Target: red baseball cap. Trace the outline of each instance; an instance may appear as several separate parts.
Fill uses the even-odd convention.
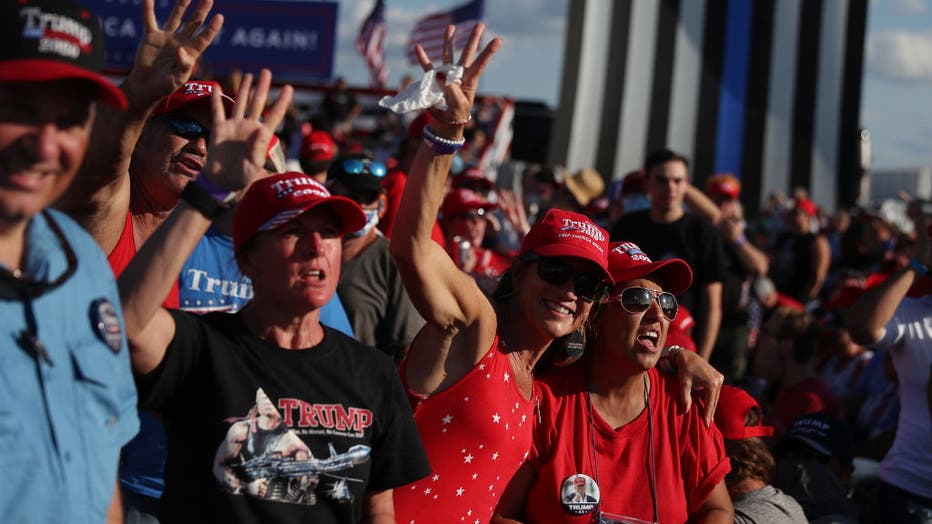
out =
[[[715,414],[714,420],[724,439],[729,440],[739,440],[754,437],[773,436],[773,427],[764,425],[759,421],[757,425],[747,426],[746,421],[747,413],[753,409],[761,410],[760,406],[754,398],[741,388],[727,385],[722,385],[718,404]]]
[[[687,290],[692,282],[692,272],[689,266],[684,260],[676,258],[653,262],[634,242],[617,242],[609,245],[608,262],[608,269],[615,283],[620,283],[634,279],[657,275],[662,281],[664,290],[677,295]]]
[[[574,478],[574,485],[586,485],[586,480],[583,476],[578,476]]]
[[[817,206],[810,200],[806,198],[798,198],[795,203],[795,208],[804,212],[807,216],[812,217],[816,215],[817,211]]]
[[[163,100],[153,111],[151,116],[155,116],[176,111],[187,106],[194,104],[203,105],[210,109],[210,96],[213,90],[218,90],[221,94],[225,109],[229,111],[235,101],[224,93],[219,83],[215,81],[203,80],[193,80],[187,82]]]
[[[314,162],[321,161],[328,161],[333,159],[335,155],[335,144],[330,134],[325,131],[320,130],[316,130],[303,137],[300,147],[300,158]]]
[[[723,197],[731,199],[735,199],[739,197],[741,189],[741,182],[735,177],[728,173],[714,175],[708,179],[706,187],[709,194]]]
[[[341,227],[341,235],[358,230],[366,224],[366,217],[360,206],[350,199],[339,196],[332,196],[324,186],[304,173],[296,172],[286,172],[257,180],[250,185],[235,211],[233,229],[234,251],[239,251],[256,233],[277,229],[310,209],[322,205],[326,206],[338,216]]]
[[[602,269],[610,282],[612,276],[608,270],[608,233],[584,215],[559,209],[550,209],[531,229],[525,237],[521,245],[520,254],[533,253],[543,257],[568,257],[589,260]]]
[[[440,211],[444,219],[449,219],[469,211],[481,209],[483,213],[497,208],[496,204],[491,202],[478,193],[469,189],[463,188],[459,188],[453,190],[446,195],[441,206]]]
[[[73,79],[90,82],[98,89],[100,101],[125,111],[128,104],[122,91],[99,73],[103,66],[105,40],[97,16],[90,10],[66,0],[6,0],[0,7],[0,82],[42,82]]]

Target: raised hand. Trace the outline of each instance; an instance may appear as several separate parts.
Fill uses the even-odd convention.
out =
[[[133,67],[128,76],[126,89],[131,103],[153,104],[182,86],[190,77],[199,58],[221,29],[224,17],[219,14],[214,15],[208,24],[204,26],[213,4],[213,0],[200,0],[187,21],[181,24],[191,0],[177,0],[163,27],[159,29],[154,10],[154,0],[143,0],[143,19],[144,33],[137,51]]]
[[[252,74],[245,75],[238,91],[232,113],[227,117],[219,91],[214,90],[211,97],[213,120],[210,144],[204,170],[201,174],[213,182],[232,191],[243,189],[256,179],[265,175],[264,169],[266,150],[274,132],[283,119],[291,103],[293,90],[289,84],[283,87],[278,98],[264,114],[272,78],[269,69],[262,69],[254,91],[250,93],[253,81]]]
[[[441,79],[440,83],[445,93],[447,109],[443,111],[431,110],[436,119],[438,128],[449,122],[463,122],[469,117],[480,78],[485,67],[492,56],[500,47],[503,41],[499,38],[494,38],[485,47],[477,58],[473,61],[480,40],[485,28],[484,24],[478,23],[474,28],[457,64],[464,67],[464,72],[460,83],[452,83],[448,85]],[[443,65],[453,64],[453,39],[456,27],[450,24],[446,29],[444,39]],[[429,71],[434,67],[423,48],[417,44],[416,53],[419,62],[424,71]]]

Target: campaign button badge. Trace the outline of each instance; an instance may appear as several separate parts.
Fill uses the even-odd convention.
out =
[[[90,312],[90,318],[92,326],[96,334],[115,354],[119,352],[121,348],[122,336],[122,329],[115,306],[107,299],[102,297],[95,300],[91,303]]]
[[[579,516],[592,512],[598,504],[600,497],[600,491],[598,486],[592,478],[584,474],[576,473],[566,478],[562,483],[560,493],[562,506],[571,514]]]

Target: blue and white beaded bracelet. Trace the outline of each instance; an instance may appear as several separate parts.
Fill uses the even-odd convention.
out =
[[[449,154],[454,154],[465,146],[465,137],[458,140],[453,140],[441,137],[437,135],[427,126],[423,127],[422,136],[424,141],[431,149],[435,153],[444,155]]]

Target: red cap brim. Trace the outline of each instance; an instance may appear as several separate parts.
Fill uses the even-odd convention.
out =
[[[0,81],[9,82],[42,82],[60,80],[83,80],[93,83],[98,89],[101,102],[124,111],[128,106],[127,99],[122,91],[117,86],[101,75],[87,69],[68,63],[54,60],[36,59],[28,59],[24,60],[12,60],[0,62]]]

